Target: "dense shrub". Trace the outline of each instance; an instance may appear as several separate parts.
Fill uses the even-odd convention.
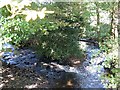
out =
[[[30,22],[26,22],[24,18],[20,15],[13,18],[14,19],[8,19],[4,17],[7,17],[3,14],[1,19],[0,21],[2,24],[1,28],[0,29],[2,32],[2,38],[7,39],[5,38],[9,38],[8,42],[15,45],[16,46],[20,47],[21,46],[31,46],[33,49],[33,47],[38,51],[39,55],[44,55],[48,57],[52,57],[54,59],[59,59],[66,58],[70,56],[73,56],[80,57],[81,52],[79,46],[78,41],[78,37],[81,30],[80,29],[80,24],[77,22],[80,22],[75,15],[73,16],[72,14],[69,18],[67,15],[67,18],[64,14],[60,16],[56,17],[56,14],[62,14],[63,11],[61,10],[62,11],[58,13],[58,10],[52,17],[52,15],[47,18],[43,19],[44,20],[39,19],[39,18],[33,21],[33,20],[28,21]],[[10,15],[8,14],[6,10],[6,14]],[[80,18],[79,14],[78,17]],[[6,8],[1,8],[4,9]]]
[[[39,54],[52,57],[52,58],[56,58],[59,59],[69,57],[71,55],[79,57],[81,56],[79,45],[77,39],[78,41],[79,31],[81,30],[77,29],[73,28],[75,27],[64,26],[60,26],[59,23],[48,21],[45,22],[45,20],[41,21],[38,20],[37,22],[30,22],[31,26],[30,26],[31,28],[34,27],[33,30],[34,28],[36,32],[34,34],[29,40],[29,42],[33,41],[32,47],[34,47],[38,50],[39,48]],[[38,23],[39,21],[39,25]]]
[[[28,40],[29,36],[30,35],[31,35],[33,31],[32,32],[29,26],[29,23],[28,23],[22,19],[18,18],[15,18],[11,20],[7,20],[6,18],[2,17],[0,21],[1,24],[2,22],[2,25],[0,29],[2,32],[2,36],[4,39],[8,38],[10,43],[18,46],[21,46],[19,45],[21,41],[25,41]]]

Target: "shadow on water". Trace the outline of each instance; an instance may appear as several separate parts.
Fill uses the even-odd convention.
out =
[[[36,73],[42,76],[47,79],[48,83],[51,89],[52,88],[76,88],[76,87],[80,88],[80,86],[78,80],[76,76],[76,73],[72,72],[67,72],[60,70],[61,71],[57,70],[59,71],[53,70],[48,69],[50,70],[45,70],[41,69],[41,71],[39,67],[36,69],[34,69],[38,71],[35,71]]]
[[[76,87],[80,88],[80,86],[76,78],[76,74],[74,73],[64,73],[62,77],[60,79],[56,80],[55,81],[56,85],[55,83],[55,87],[60,87],[58,88],[63,87],[72,88],[76,88]]]

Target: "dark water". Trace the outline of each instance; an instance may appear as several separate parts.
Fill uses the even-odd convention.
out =
[[[82,88],[105,88],[102,82],[101,81],[100,75],[103,73],[104,73],[104,67],[100,64],[105,61],[105,56],[101,53],[99,48],[93,45],[87,45],[86,43],[86,47],[85,49],[87,56],[86,60],[85,60],[81,66],[75,67],[71,67],[68,65],[61,65],[57,62],[48,62],[50,63],[42,62],[38,62],[41,60],[37,58],[34,51],[27,49],[15,50],[13,46],[9,44],[5,44],[4,47],[4,48],[11,49],[11,51],[8,51],[3,54],[1,58],[2,62],[3,62],[8,65],[12,65],[23,69],[29,68],[33,69],[33,71],[37,74],[39,74],[48,79],[50,88],[51,87],[59,87]]]

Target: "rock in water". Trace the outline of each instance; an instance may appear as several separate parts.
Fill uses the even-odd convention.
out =
[[[8,65],[9,64],[10,65],[14,65],[20,68],[26,68],[31,67],[36,65],[38,59],[36,58],[35,54],[32,50],[26,49],[27,50],[22,50],[22,49],[17,51],[18,52],[20,52],[16,54],[14,51],[16,51],[15,49],[14,46],[10,45],[12,44],[6,43],[3,45],[3,49],[6,51],[2,54],[2,58],[1,56],[0,60]]]
[[[7,43],[3,44],[3,49],[4,49],[9,52],[9,51],[13,52],[15,49],[11,44]]]

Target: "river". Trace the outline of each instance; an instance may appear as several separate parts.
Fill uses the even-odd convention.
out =
[[[99,47],[94,45],[87,42],[81,41],[80,44],[82,48],[83,46],[84,51],[85,51],[87,56],[85,61],[80,65],[76,67],[72,67],[68,65],[63,65],[56,62],[50,62],[48,63],[44,62],[40,62],[39,61],[37,58],[34,51],[33,51],[29,49],[17,49],[17,54],[15,49],[12,45],[8,44],[6,44],[5,43],[4,48],[7,48],[12,49],[4,53],[0,59],[4,64],[16,66],[16,67],[24,69],[29,68],[30,68],[37,74],[39,74],[48,79],[50,88],[56,87],[60,88],[61,87],[81,88],[105,88],[104,83],[102,83],[101,75],[104,74],[105,71],[103,65],[102,67],[102,62],[106,61],[105,60],[105,57],[103,53],[103,52],[100,51]],[[39,64],[37,63],[39,62]]]

